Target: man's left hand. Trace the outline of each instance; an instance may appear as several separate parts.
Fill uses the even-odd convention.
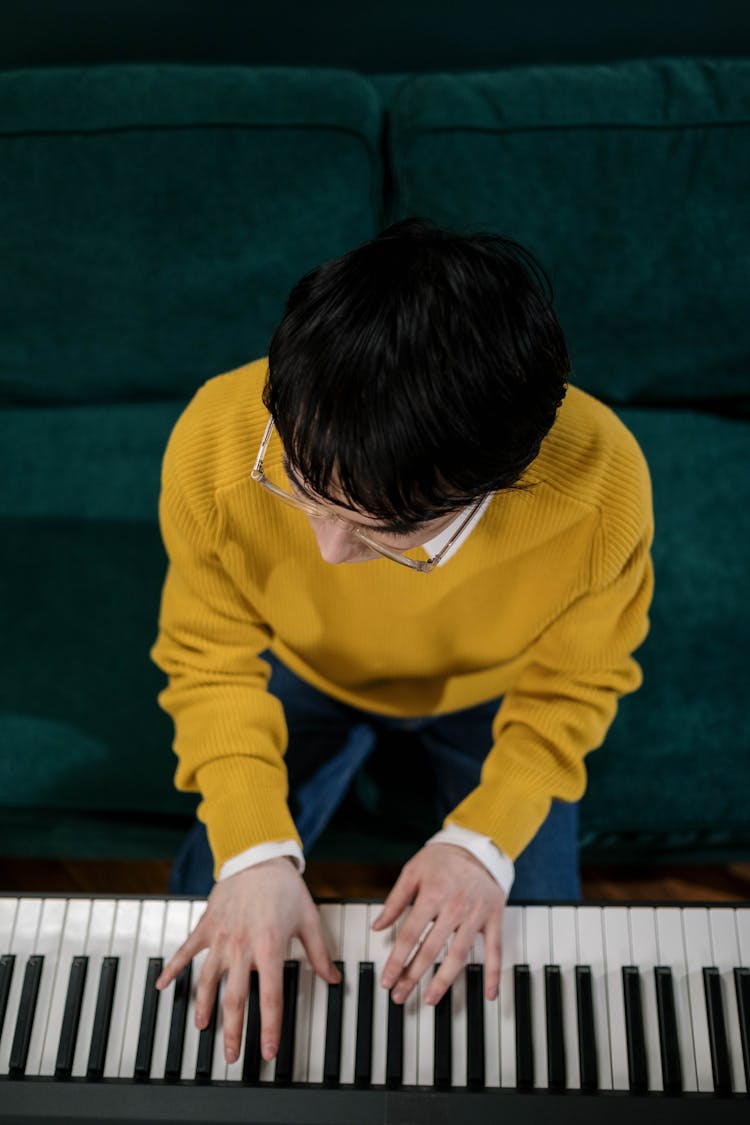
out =
[[[411,910],[398,935],[381,977],[381,986],[392,989],[392,999],[399,1004],[405,1001],[424,973],[436,963],[446,942],[453,935],[446,958],[428,986],[423,998],[429,1004],[437,1003],[465,965],[477,933],[483,933],[485,954],[485,997],[493,1001],[498,993],[501,962],[501,933],[506,894],[480,861],[464,848],[451,844],[434,843],[424,846],[403,868],[384,904],[383,910],[372,926],[379,931],[395,922],[414,898]],[[431,922],[432,926],[412,960],[406,965],[407,959]]]

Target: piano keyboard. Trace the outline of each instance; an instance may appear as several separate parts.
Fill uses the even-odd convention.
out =
[[[251,973],[240,1058],[230,1065],[225,1061],[222,1024],[223,980],[208,1028],[198,1032],[194,1024],[195,986],[207,951],[202,951],[171,986],[158,993],[153,983],[205,911],[205,899],[0,897],[0,1120],[15,1122],[63,1120],[176,1121],[400,1122],[454,1119],[467,1122],[559,1121],[561,1098],[576,1098],[576,1120],[633,1120],[636,1104],[647,1119],[663,1121],[667,1099],[679,1099],[680,1120],[747,1119],[750,1082],[750,905],[722,906],[510,906],[505,909],[500,996],[491,1003],[484,998],[482,938],[478,936],[465,970],[435,1008],[421,1003],[426,976],[404,1005],[395,1005],[378,982],[398,927],[378,934],[369,928],[383,904],[326,902],[319,905],[329,948],[343,973],[343,984],[331,987],[316,975],[296,937],[285,954],[283,1027],[278,1057],[268,1062],[261,1058],[257,973]]]

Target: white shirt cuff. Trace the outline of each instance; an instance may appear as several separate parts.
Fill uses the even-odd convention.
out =
[[[491,838],[461,826],[449,824],[430,838],[426,843],[437,843],[452,844],[463,847],[476,857],[486,868],[503,890],[507,899],[514,881],[515,873],[514,863],[494,842]]]
[[[305,860],[302,852],[296,841],[291,840],[269,842],[250,847],[241,853],[227,860],[221,867],[217,881],[221,881],[245,869],[273,858],[288,856],[294,860],[300,874],[305,871]]]

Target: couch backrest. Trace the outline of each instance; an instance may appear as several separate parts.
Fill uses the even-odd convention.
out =
[[[344,71],[136,65],[11,71],[0,76],[0,402],[88,402],[187,397],[207,378],[265,353],[291,287],[306,271],[376,234],[381,219],[380,104],[374,89],[359,75]]]
[[[556,306],[569,346],[576,383],[610,402],[694,402],[750,395],[750,60],[660,59],[584,67],[566,66],[515,68],[497,72],[416,76],[399,86],[391,101],[392,218],[421,212],[447,227],[463,231],[486,229],[506,234],[531,248],[552,277]]]

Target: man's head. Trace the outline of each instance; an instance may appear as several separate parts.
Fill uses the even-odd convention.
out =
[[[524,487],[521,475],[536,456],[566,392],[569,361],[563,335],[540,279],[549,280],[530,252],[506,237],[487,233],[459,235],[440,229],[427,220],[409,219],[392,225],[372,240],[306,274],[291,290],[284,316],[269,345],[269,374],[263,397],[279,431],[291,477],[308,495],[361,523],[389,527],[392,537],[419,538],[419,528],[436,529],[456,512],[487,493]]]

